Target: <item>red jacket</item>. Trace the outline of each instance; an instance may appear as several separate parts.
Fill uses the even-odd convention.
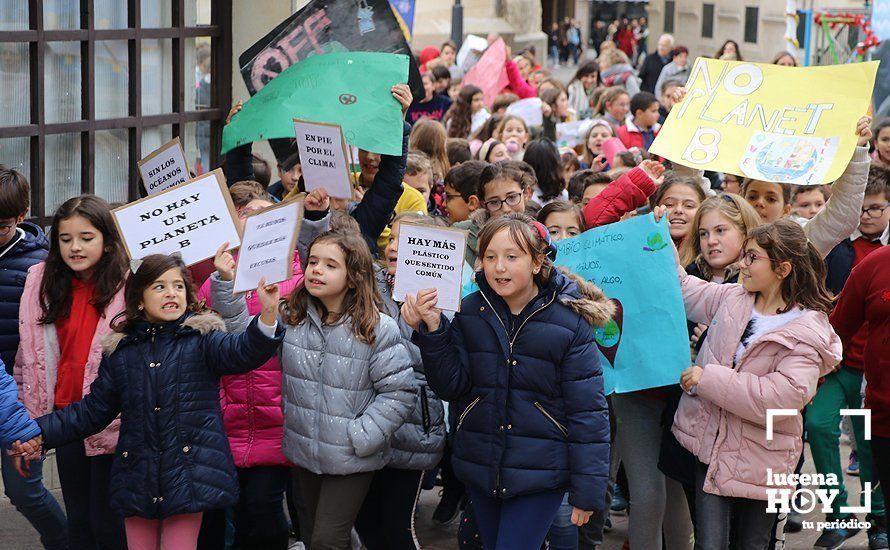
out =
[[[864,372],[866,380],[865,406],[872,410],[872,431],[877,437],[890,438],[890,336],[890,251],[890,247],[885,246],[869,255],[852,270],[830,316],[830,322],[846,347],[864,323],[868,323],[868,337],[864,350]]]
[[[618,128],[617,136],[628,149],[635,147],[641,150],[646,150],[649,148],[645,146],[643,133],[633,122],[629,121],[626,124]],[[656,123],[652,128],[655,136],[657,136],[662,126]]]
[[[636,167],[609,184],[599,195],[589,201],[583,209],[584,222],[588,229],[616,222],[626,213],[634,210],[646,204],[649,196],[655,192],[656,186],[653,180],[640,168]]]
[[[506,71],[509,82],[509,89],[521,99],[537,97],[537,89],[523,78],[514,60],[508,59],[505,64]]]

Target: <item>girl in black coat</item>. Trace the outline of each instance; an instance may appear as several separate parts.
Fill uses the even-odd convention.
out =
[[[220,375],[242,373],[260,366],[274,354],[282,339],[283,330],[275,328],[279,288],[261,283],[257,291],[264,309],[243,334],[225,334],[223,321],[215,315],[203,312],[197,303],[189,271],[178,256],[151,255],[128,278],[125,291],[126,309],[105,341],[99,375],[82,401],[37,419],[47,449],[100,432],[120,413],[122,425],[111,474],[111,507],[124,516],[129,548],[195,548],[203,511],[235,505],[238,497],[237,477],[220,415],[218,379]]]

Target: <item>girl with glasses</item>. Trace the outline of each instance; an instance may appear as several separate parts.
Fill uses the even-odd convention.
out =
[[[841,360],[842,344],[827,320],[833,299],[824,284],[826,269],[818,251],[807,239],[803,229],[793,220],[782,219],[752,230],[743,243],[738,284],[719,284],[692,277],[678,264],[678,270],[687,316],[693,322],[710,323],[709,333],[696,362],[682,373],[680,383],[686,394],[682,396],[672,430],[681,445],[696,457],[695,488],[696,513],[695,530],[696,549],[730,548],[730,518],[736,523],[734,547],[767,548],[776,515],[768,511],[767,501],[770,489],[795,491],[792,476],[803,448],[801,410],[814,397],[819,378],[831,372]],[[795,414],[773,417],[771,434],[766,430],[768,410],[787,409]]]

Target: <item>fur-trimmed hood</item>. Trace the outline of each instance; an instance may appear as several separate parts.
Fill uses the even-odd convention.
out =
[[[217,314],[212,313],[187,314],[178,320],[171,323],[155,324],[144,322],[139,323],[132,332],[111,332],[102,339],[103,354],[108,356],[115,352],[122,341],[137,340],[147,334],[161,330],[174,330],[179,334],[191,331],[195,331],[201,334],[206,334],[212,331],[226,331],[225,323]]]
[[[593,283],[568,270],[557,266],[557,271],[563,275],[567,281],[560,292],[559,301],[579,314],[594,327],[604,326],[614,315],[616,308],[613,302],[608,299],[602,290]],[[577,289],[577,293],[571,291],[573,287]]]

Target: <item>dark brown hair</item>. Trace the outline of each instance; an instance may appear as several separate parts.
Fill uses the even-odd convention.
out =
[[[864,195],[867,196],[871,195],[882,194],[886,200],[890,201],[890,170],[879,167],[873,166],[872,167],[869,173],[867,185],[865,189]]]
[[[777,182],[767,182],[763,182],[779,186],[781,190],[781,194],[784,202],[783,205],[791,204],[792,198],[792,188],[790,184]],[[762,180],[756,180],[752,178],[745,178],[742,183],[742,195],[747,198],[747,190],[750,184],[755,181],[764,181]]]
[[[483,171],[489,164],[479,160],[469,160],[452,168],[446,175],[444,185],[451,187],[459,193],[464,201],[469,201],[470,197],[480,195],[480,178]]]
[[[61,221],[77,216],[83,217],[101,233],[104,241],[103,256],[96,265],[93,277],[95,288],[92,304],[98,312],[102,313],[123,285],[127,271],[127,262],[123,244],[113,221],[109,204],[103,199],[95,195],[88,194],[72,198],[61,205],[54,215],[50,231],[50,249],[45,262],[45,268],[39,291],[40,304],[42,312],[39,322],[46,325],[54,323],[69,316],[72,302],[71,287],[75,273],[63,260],[59,242],[59,228]]]
[[[743,249],[752,241],[761,247],[775,264],[788,261],[792,267],[791,273],[781,281],[781,295],[786,304],[785,308],[775,313],[783,313],[789,311],[796,305],[802,308],[827,313],[831,311],[833,299],[825,284],[827,270],[820,254],[813,244],[809,242],[801,226],[795,221],[786,218],[782,218],[771,223],[754,228],[749,234],[743,245]]]
[[[360,234],[332,231],[318,236],[310,243],[308,256],[311,256],[313,247],[320,244],[332,244],[337,246],[343,254],[345,262],[344,268],[347,275],[347,289],[343,303],[344,311],[341,319],[349,317],[353,333],[358,340],[369,345],[374,344],[382,306],[382,301],[375,281],[373,261],[368,245]],[[280,304],[280,312],[285,323],[292,325],[298,325],[306,319],[310,307],[314,305],[323,321],[329,312],[321,301],[310,294],[304,284]],[[304,271],[308,275],[311,268],[308,263]]]
[[[655,193],[650,200],[650,206],[654,207],[661,205],[664,197],[671,188],[678,185],[685,186],[694,191],[698,198],[700,205],[707,198],[705,193],[694,177],[678,176],[674,174],[666,174],[665,181],[660,185]]]
[[[30,206],[30,186],[28,181],[23,174],[15,170],[0,164],[0,219],[18,218],[26,213]]]
[[[513,93],[503,93],[498,95],[494,98],[490,112],[495,113],[501,109],[505,109],[515,102],[519,101],[519,97]]]
[[[446,113],[442,122],[448,126],[447,136],[452,137],[467,138],[471,131],[472,107],[472,102],[475,95],[484,93],[479,87],[472,85],[467,85],[461,89],[456,100]]]
[[[204,307],[203,302],[198,302],[194,284],[190,271],[178,255],[153,254],[145,257],[135,273],[131,273],[127,279],[124,292],[125,310],[117,315],[112,322],[112,328],[117,332],[125,333],[130,331],[136,322],[145,320],[145,313],[139,307],[143,299],[145,289],[170,269],[179,269],[185,286],[186,296],[186,310],[195,313],[210,311]]]
[[[549,281],[553,267],[553,263],[547,256],[548,244],[533,226],[534,218],[523,213],[511,213],[504,216],[487,221],[478,235],[478,259],[482,261],[493,237],[500,231],[506,229],[512,241],[521,249],[530,255],[535,260],[541,263],[541,270],[532,278],[539,288],[545,287]]]
[[[579,230],[584,231],[585,227],[584,219],[579,206],[571,202],[560,200],[555,200],[542,207],[536,217],[538,222],[547,226],[547,218],[550,214],[557,213],[571,213],[577,216],[578,226]]]
[[[472,159],[472,155],[468,140],[461,138],[448,138],[446,141],[446,149],[449,165],[452,167]]]
[[[597,184],[604,185],[608,185],[612,180],[605,172],[599,172],[589,169],[585,169],[575,172],[572,176],[568,184],[569,199],[576,203],[582,203],[584,193],[589,186]]]
[[[515,181],[523,192],[527,187],[532,187],[537,184],[536,176],[533,168],[525,162],[519,161],[500,161],[500,162],[489,164],[481,171],[479,182],[479,192],[477,196],[483,203],[486,197],[485,186],[489,183],[497,179],[505,179]]]

